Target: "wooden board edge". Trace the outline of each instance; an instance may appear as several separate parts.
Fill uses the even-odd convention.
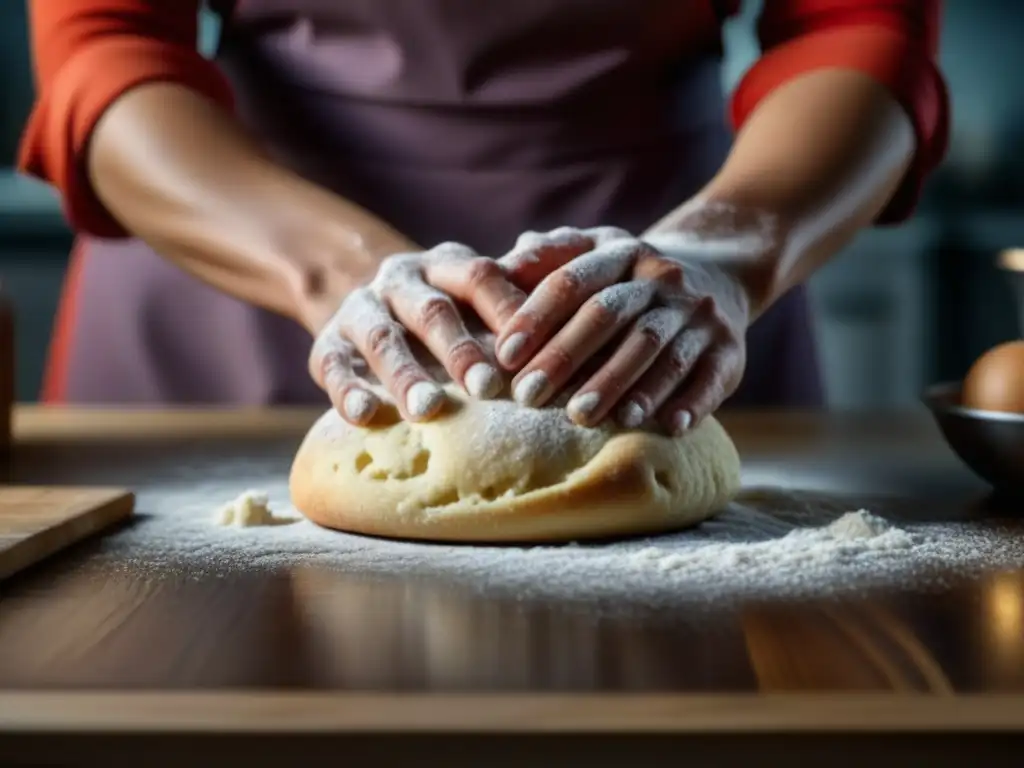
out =
[[[12,429],[14,446],[51,442],[69,443],[97,441],[111,442],[161,439],[172,440],[263,438],[301,438],[322,414],[325,407],[302,406],[265,408],[254,407],[232,408],[97,408],[66,406],[42,406],[19,404],[14,409]]]
[[[0,732],[103,733],[159,732],[178,733],[476,732],[481,733],[812,733],[1015,732],[1024,730],[1024,696],[1001,695],[953,696],[868,694],[774,695],[534,695],[396,694],[248,692],[93,692],[68,691],[20,692],[0,691]]]
[[[3,559],[0,563],[0,582],[7,578],[52,556],[58,552],[95,535],[118,522],[130,518],[135,510],[135,493],[127,489],[108,487],[53,486],[67,492],[88,492],[96,496],[96,505],[87,515],[65,519],[58,524],[11,546],[5,550]],[[41,487],[32,485],[16,485],[4,487],[31,489]]]

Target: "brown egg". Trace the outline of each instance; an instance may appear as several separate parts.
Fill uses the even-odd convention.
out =
[[[1024,341],[1015,341],[1000,345],[988,351],[977,360],[968,372],[962,387],[962,404],[967,407],[981,410],[1024,414]]]

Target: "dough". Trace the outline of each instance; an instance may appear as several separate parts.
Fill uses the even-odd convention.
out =
[[[236,499],[222,506],[216,513],[215,522],[222,526],[251,527],[281,525],[297,522],[300,518],[277,517],[269,508],[269,498],[267,492],[255,490],[248,490],[239,495]]]
[[[405,423],[393,407],[384,407],[368,428],[351,427],[332,408],[315,423],[299,448],[291,470],[290,489],[294,506],[316,524],[352,532],[404,539],[475,542],[565,541],[679,529],[709,518],[730,501],[739,490],[740,464],[735,446],[719,422],[711,417],[680,439],[611,427],[585,428],[572,425],[562,407],[527,409],[508,399],[482,401],[468,398],[459,388],[447,386],[451,403],[446,413],[426,423]]]

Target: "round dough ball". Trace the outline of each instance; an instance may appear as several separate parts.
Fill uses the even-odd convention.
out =
[[[468,398],[459,388],[447,386],[450,402],[446,413],[426,423],[403,422],[393,407],[384,407],[368,428],[352,427],[331,408],[316,422],[299,448],[291,470],[290,487],[293,505],[316,524],[351,532],[403,539],[474,542],[565,541],[666,531],[694,525],[713,515],[734,497],[740,486],[740,462],[734,444],[718,421],[709,417],[683,437],[671,438],[642,431],[626,431],[614,427],[586,428],[572,424],[563,407],[525,408],[508,399],[482,401]]]

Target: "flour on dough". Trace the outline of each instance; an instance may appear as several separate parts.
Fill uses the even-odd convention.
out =
[[[734,445],[722,426],[712,417],[679,438],[610,426],[587,428],[572,423],[561,405],[537,409],[522,406],[507,398],[488,400],[469,399],[460,388],[448,384],[449,412],[427,422],[405,422],[390,405],[382,408],[374,424],[366,428],[351,426],[331,408],[311,429],[296,454],[289,483],[293,504],[301,513],[320,525],[360,533],[406,539],[479,542],[560,541],[638,534],[689,527],[715,514],[735,496],[740,484],[740,461]]]
[[[220,526],[251,527],[285,525],[298,522],[297,518],[276,516],[270,509],[268,495],[265,491],[247,490],[232,501],[222,506],[216,513],[215,522]]]

